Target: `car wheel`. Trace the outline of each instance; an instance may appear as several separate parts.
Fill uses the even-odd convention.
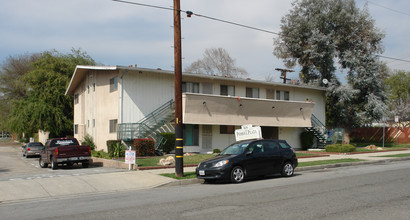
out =
[[[231,172],[231,182],[235,183],[239,183],[243,182],[245,177],[245,173],[242,167],[238,166],[237,166],[233,168]]]
[[[289,177],[293,175],[294,171],[294,169],[292,163],[288,162],[287,162],[283,165],[282,172],[282,176],[287,177]]]
[[[58,163],[56,162],[52,159],[51,162],[51,168],[52,170],[56,170],[58,167]]]
[[[39,162],[39,166],[42,168],[47,168],[48,166],[48,164],[43,161],[41,157],[40,156]]]
[[[89,166],[89,162],[82,162],[82,167],[84,168],[88,168]]]

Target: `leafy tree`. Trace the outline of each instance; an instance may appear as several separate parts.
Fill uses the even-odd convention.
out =
[[[235,77],[238,78],[247,76],[248,74],[246,70],[242,68],[236,66],[235,60],[231,58],[229,54],[225,49],[221,48],[213,48],[209,49],[206,49],[203,55],[203,58],[198,60],[194,62],[189,66],[185,68],[185,71],[188,72],[199,74],[214,75]]]
[[[22,99],[22,98],[26,97],[27,88],[26,84],[22,79],[24,75],[33,70],[32,63],[39,59],[40,55],[38,54],[28,54],[14,56],[9,56],[3,63],[0,70],[0,130],[7,130],[7,124],[8,116],[11,110],[11,105],[13,101]]]
[[[41,58],[33,63],[33,70],[26,74],[22,79],[27,86],[26,97],[13,103],[12,110],[9,117],[9,126],[12,131],[19,132],[32,133],[38,130],[49,131],[51,137],[71,135],[73,127],[73,101],[71,96],[65,96],[65,91],[69,83],[72,74],[76,66],[81,64],[86,65],[92,65],[95,63],[92,58],[82,51],[73,49],[71,54],[66,55],[53,51],[48,51],[41,54]]]
[[[410,72],[398,71],[391,76],[385,79],[386,89],[389,100],[389,108],[391,111],[393,116],[397,115],[403,120],[410,120]]]
[[[386,98],[383,90],[382,77],[382,67],[378,60],[377,54],[383,51],[381,42],[384,34],[376,28],[373,21],[366,8],[362,11],[356,7],[354,0],[294,0],[292,10],[282,20],[280,36],[275,41],[274,55],[284,60],[286,67],[292,67],[298,63],[301,67],[300,78],[305,83],[315,83],[328,87],[327,100],[327,125],[343,127],[347,129],[372,122],[381,119],[386,110]],[[335,76],[335,72],[338,68],[343,69],[347,72],[347,85],[340,87],[340,83]],[[327,85],[322,84],[323,78],[331,82]]]

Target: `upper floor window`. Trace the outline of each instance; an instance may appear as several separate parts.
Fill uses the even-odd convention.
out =
[[[110,79],[110,92],[113,92],[118,90],[118,77],[113,77],[115,78]]]
[[[79,102],[79,96],[80,95],[76,94],[74,96],[74,104],[78,104]]]
[[[199,93],[199,83],[193,82],[182,82],[182,92],[197,93]]]
[[[277,90],[276,93],[276,99],[279,100],[285,100],[289,101],[290,99],[290,95],[289,91],[283,91]]]
[[[234,86],[226,85],[221,85],[220,88],[220,95],[229,96],[235,96],[235,88]]]
[[[246,97],[253,98],[259,98],[259,88],[251,88],[247,87],[246,90]]]

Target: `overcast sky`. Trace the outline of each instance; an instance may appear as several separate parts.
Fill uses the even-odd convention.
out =
[[[105,65],[121,65],[126,66],[136,64],[140,67],[173,70],[173,12],[171,11],[115,2],[110,0],[0,0],[0,65],[9,56],[40,52],[54,49],[67,54],[72,48],[85,50],[95,61]],[[182,28],[182,44],[183,68],[201,58],[205,49],[221,47],[227,50],[238,66],[248,70],[251,79],[264,80],[269,74],[280,75],[273,69],[283,67],[283,63],[273,55],[273,39],[276,35],[235,26],[195,16],[188,18],[183,13]],[[181,9],[204,15],[276,32],[280,32],[280,20],[291,9],[291,0],[181,0]],[[373,0],[368,3],[369,12],[376,22],[376,26],[386,33],[383,43],[385,48],[384,56],[406,60],[410,60],[410,4],[408,0]],[[172,8],[173,0],[128,0],[130,1]],[[390,68],[410,71],[410,63],[384,59]],[[357,7],[363,8],[366,0],[357,0]]]

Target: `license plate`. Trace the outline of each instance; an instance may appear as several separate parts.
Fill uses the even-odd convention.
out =
[[[74,161],[78,160],[78,157],[72,157],[67,160],[70,160]]]
[[[205,171],[203,170],[199,170],[199,175],[203,176],[204,174],[205,176]]]

